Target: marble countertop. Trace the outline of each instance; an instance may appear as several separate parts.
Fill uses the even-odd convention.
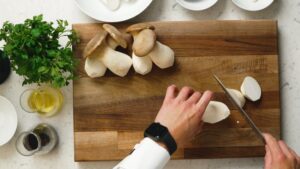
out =
[[[144,13],[133,19],[133,21],[174,20],[212,20],[235,19],[277,19],[279,24],[280,44],[281,93],[282,99],[282,126],[283,139],[300,154],[300,103],[300,75],[300,0],[275,0],[274,4],[265,10],[258,12],[248,12],[238,8],[229,0],[220,0],[217,5],[205,11],[199,12],[193,12],[184,9],[173,0],[155,0]],[[0,148],[0,169],[57,169],[61,168],[68,169],[110,169],[118,162],[100,162],[74,163],[73,138],[73,128],[72,85],[64,88],[63,91],[65,95],[66,104],[60,114],[51,118],[41,118],[33,114],[29,114],[24,112],[19,105],[19,96],[26,88],[21,85],[22,79],[13,73],[4,85],[0,85],[0,94],[11,100],[17,109],[19,121],[18,125],[17,134],[23,131],[28,130],[40,122],[46,122],[53,125],[58,132],[60,139],[58,147],[52,152],[45,156],[23,157],[16,152],[14,145],[16,136],[7,144]],[[20,22],[29,17],[42,13],[47,20],[66,19],[71,23],[77,23],[96,22],[80,11],[76,6],[73,0],[0,0],[0,25],[7,20],[14,22]],[[222,159],[200,160],[186,160],[172,161],[167,165],[166,169],[211,169],[215,168],[230,169],[252,169],[263,168],[263,158],[245,158],[243,159]]]

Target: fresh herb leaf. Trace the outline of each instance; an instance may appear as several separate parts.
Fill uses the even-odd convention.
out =
[[[74,59],[72,49],[72,44],[79,42],[79,39],[74,31],[67,28],[68,22],[64,20],[57,20],[57,26],[54,26],[53,22],[47,22],[43,20],[43,15],[38,15],[24,21],[24,23],[18,24],[14,24],[9,22],[5,22],[0,30],[0,41],[4,40],[6,43],[3,48],[4,53],[11,61],[12,69],[16,71],[16,73],[24,77],[23,85],[28,84],[35,83],[39,84],[46,83],[50,84],[54,87],[62,87],[68,85],[70,80],[75,78],[74,72],[78,61]],[[63,37],[67,37],[68,40],[65,46],[62,46],[59,41]]]

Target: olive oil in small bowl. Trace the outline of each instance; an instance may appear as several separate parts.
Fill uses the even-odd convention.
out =
[[[37,113],[42,116],[48,117],[56,115],[61,109],[64,101],[64,98],[62,92],[58,89],[52,88],[47,86],[43,86],[36,89],[31,89],[25,90],[22,94],[20,98],[20,103],[23,110],[30,113]]]

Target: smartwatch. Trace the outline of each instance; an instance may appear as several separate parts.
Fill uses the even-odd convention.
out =
[[[153,123],[145,130],[144,135],[144,137],[148,137],[157,142],[161,142],[165,144],[167,148],[170,155],[171,155],[177,150],[177,146],[176,142],[170,133],[167,127],[164,126],[159,123]]]

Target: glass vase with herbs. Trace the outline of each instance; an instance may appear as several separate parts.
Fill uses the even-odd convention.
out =
[[[44,20],[42,15],[38,15],[24,21],[23,23],[15,24],[9,22],[5,22],[0,30],[0,41],[4,41],[3,51],[5,56],[10,60],[12,69],[19,75],[24,78],[23,85],[32,84],[36,84],[40,87],[36,90],[30,90],[28,97],[21,97],[21,107],[28,112],[34,112],[48,116],[56,114],[57,113],[52,111],[59,111],[62,103],[63,97],[60,87],[67,86],[73,78],[74,80],[77,62],[73,56],[72,48],[72,44],[77,43],[79,39],[74,31],[68,28],[68,22],[63,20],[57,20],[56,24]],[[29,106],[27,110],[23,108]],[[61,42],[65,42],[64,46]]]

